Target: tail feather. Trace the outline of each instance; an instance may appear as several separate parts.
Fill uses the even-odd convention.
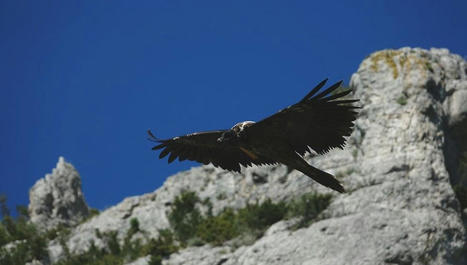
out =
[[[307,164],[299,167],[301,168],[295,168],[300,171],[312,179],[323,185],[341,193],[345,193],[345,190],[341,183],[332,175],[316,168],[303,161]]]
[[[309,172],[305,174],[319,183],[332,189],[341,193],[345,193],[345,190],[341,183],[332,175],[328,173],[318,169],[311,166],[309,166],[310,168]]]

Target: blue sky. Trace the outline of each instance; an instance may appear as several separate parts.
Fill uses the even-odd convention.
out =
[[[425,48],[444,47],[465,57],[467,53],[467,1],[217,1],[186,1],[168,0],[138,1],[16,1],[1,0],[0,5],[0,156],[0,192],[8,195],[10,208],[18,204],[28,205],[28,189],[55,166],[59,156],[63,156],[77,168],[82,177],[84,194],[89,205],[101,209],[114,205],[126,197],[153,191],[170,175],[198,164],[190,162],[175,162],[169,165],[149,149],[152,145],[146,138],[146,129],[152,129],[161,139],[201,130],[229,128],[238,121],[261,119],[298,100],[326,76],[333,82],[343,79],[346,84],[365,57],[376,50],[408,46]]]

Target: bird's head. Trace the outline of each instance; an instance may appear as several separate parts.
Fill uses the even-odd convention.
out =
[[[229,130],[225,131],[217,140],[218,143],[226,142],[233,143],[237,142],[241,137],[242,134],[244,130],[245,129],[254,124],[254,122],[252,121],[245,121],[236,124]]]

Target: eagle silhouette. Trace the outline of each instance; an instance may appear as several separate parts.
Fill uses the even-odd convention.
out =
[[[171,163],[178,157],[179,161],[190,160],[206,164],[212,163],[214,166],[233,171],[240,172],[240,165],[246,166],[282,163],[301,172],[321,184],[341,193],[345,192],[343,186],[333,175],[313,167],[304,160],[303,156],[310,148],[318,154],[323,154],[336,147],[343,148],[347,139],[343,138],[351,134],[357,114],[356,109],[361,108],[353,105],[359,99],[341,99],[352,91],[350,89],[339,93],[330,94],[341,86],[341,81],[320,92],[327,80],[326,78],[314,88],[300,101],[258,122],[246,121],[235,124],[231,129],[199,132],[164,140],[156,138],[148,129],[150,139],[158,143],[152,150],[163,149],[158,158],[162,158],[170,154],[167,162]]]

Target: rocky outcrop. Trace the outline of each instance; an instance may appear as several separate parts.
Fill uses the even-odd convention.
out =
[[[309,158],[312,164],[339,177],[349,193],[338,194],[317,184],[301,173],[281,165],[243,169],[241,174],[229,172],[209,166],[198,167],[169,177],[162,187],[152,193],[129,198],[73,229],[68,237],[67,247],[73,254],[87,250],[91,239],[97,245],[102,244],[94,231],[117,231],[122,239],[130,227],[130,219],[138,218],[141,230],[148,232],[139,236],[145,238],[156,237],[159,229],[170,227],[167,216],[175,197],[185,190],[195,191],[201,199],[209,198],[213,205],[213,212],[217,213],[225,207],[240,208],[250,202],[261,201],[269,198],[275,201],[288,200],[311,191],[334,194],[334,199],[321,220],[295,231],[289,229],[294,220],[280,221],[268,229],[264,236],[251,245],[234,248],[228,245],[218,247],[204,246],[187,248],[171,255],[163,264],[398,264],[466,264],[465,242],[466,236],[461,216],[461,210],[452,188],[459,154],[462,150],[461,142],[467,127],[467,63],[459,56],[451,54],[446,49],[418,49],[404,48],[397,50],[386,50],[374,53],[364,60],[351,80],[351,86],[355,91],[354,97],[360,98],[362,107],[355,129],[344,150],[334,150],[323,156]],[[52,261],[61,259],[63,248],[55,241],[48,246]],[[141,258],[131,264],[146,265],[149,258]]]
[[[56,166],[52,173],[37,181],[34,186],[30,189],[29,196],[30,200],[29,209],[30,221],[35,224],[42,230],[48,230],[57,227],[58,225],[71,226],[77,225],[84,218],[88,216],[89,212],[88,207],[85,201],[81,188],[81,179],[79,174],[72,165],[66,162],[63,157],[60,157]]]

